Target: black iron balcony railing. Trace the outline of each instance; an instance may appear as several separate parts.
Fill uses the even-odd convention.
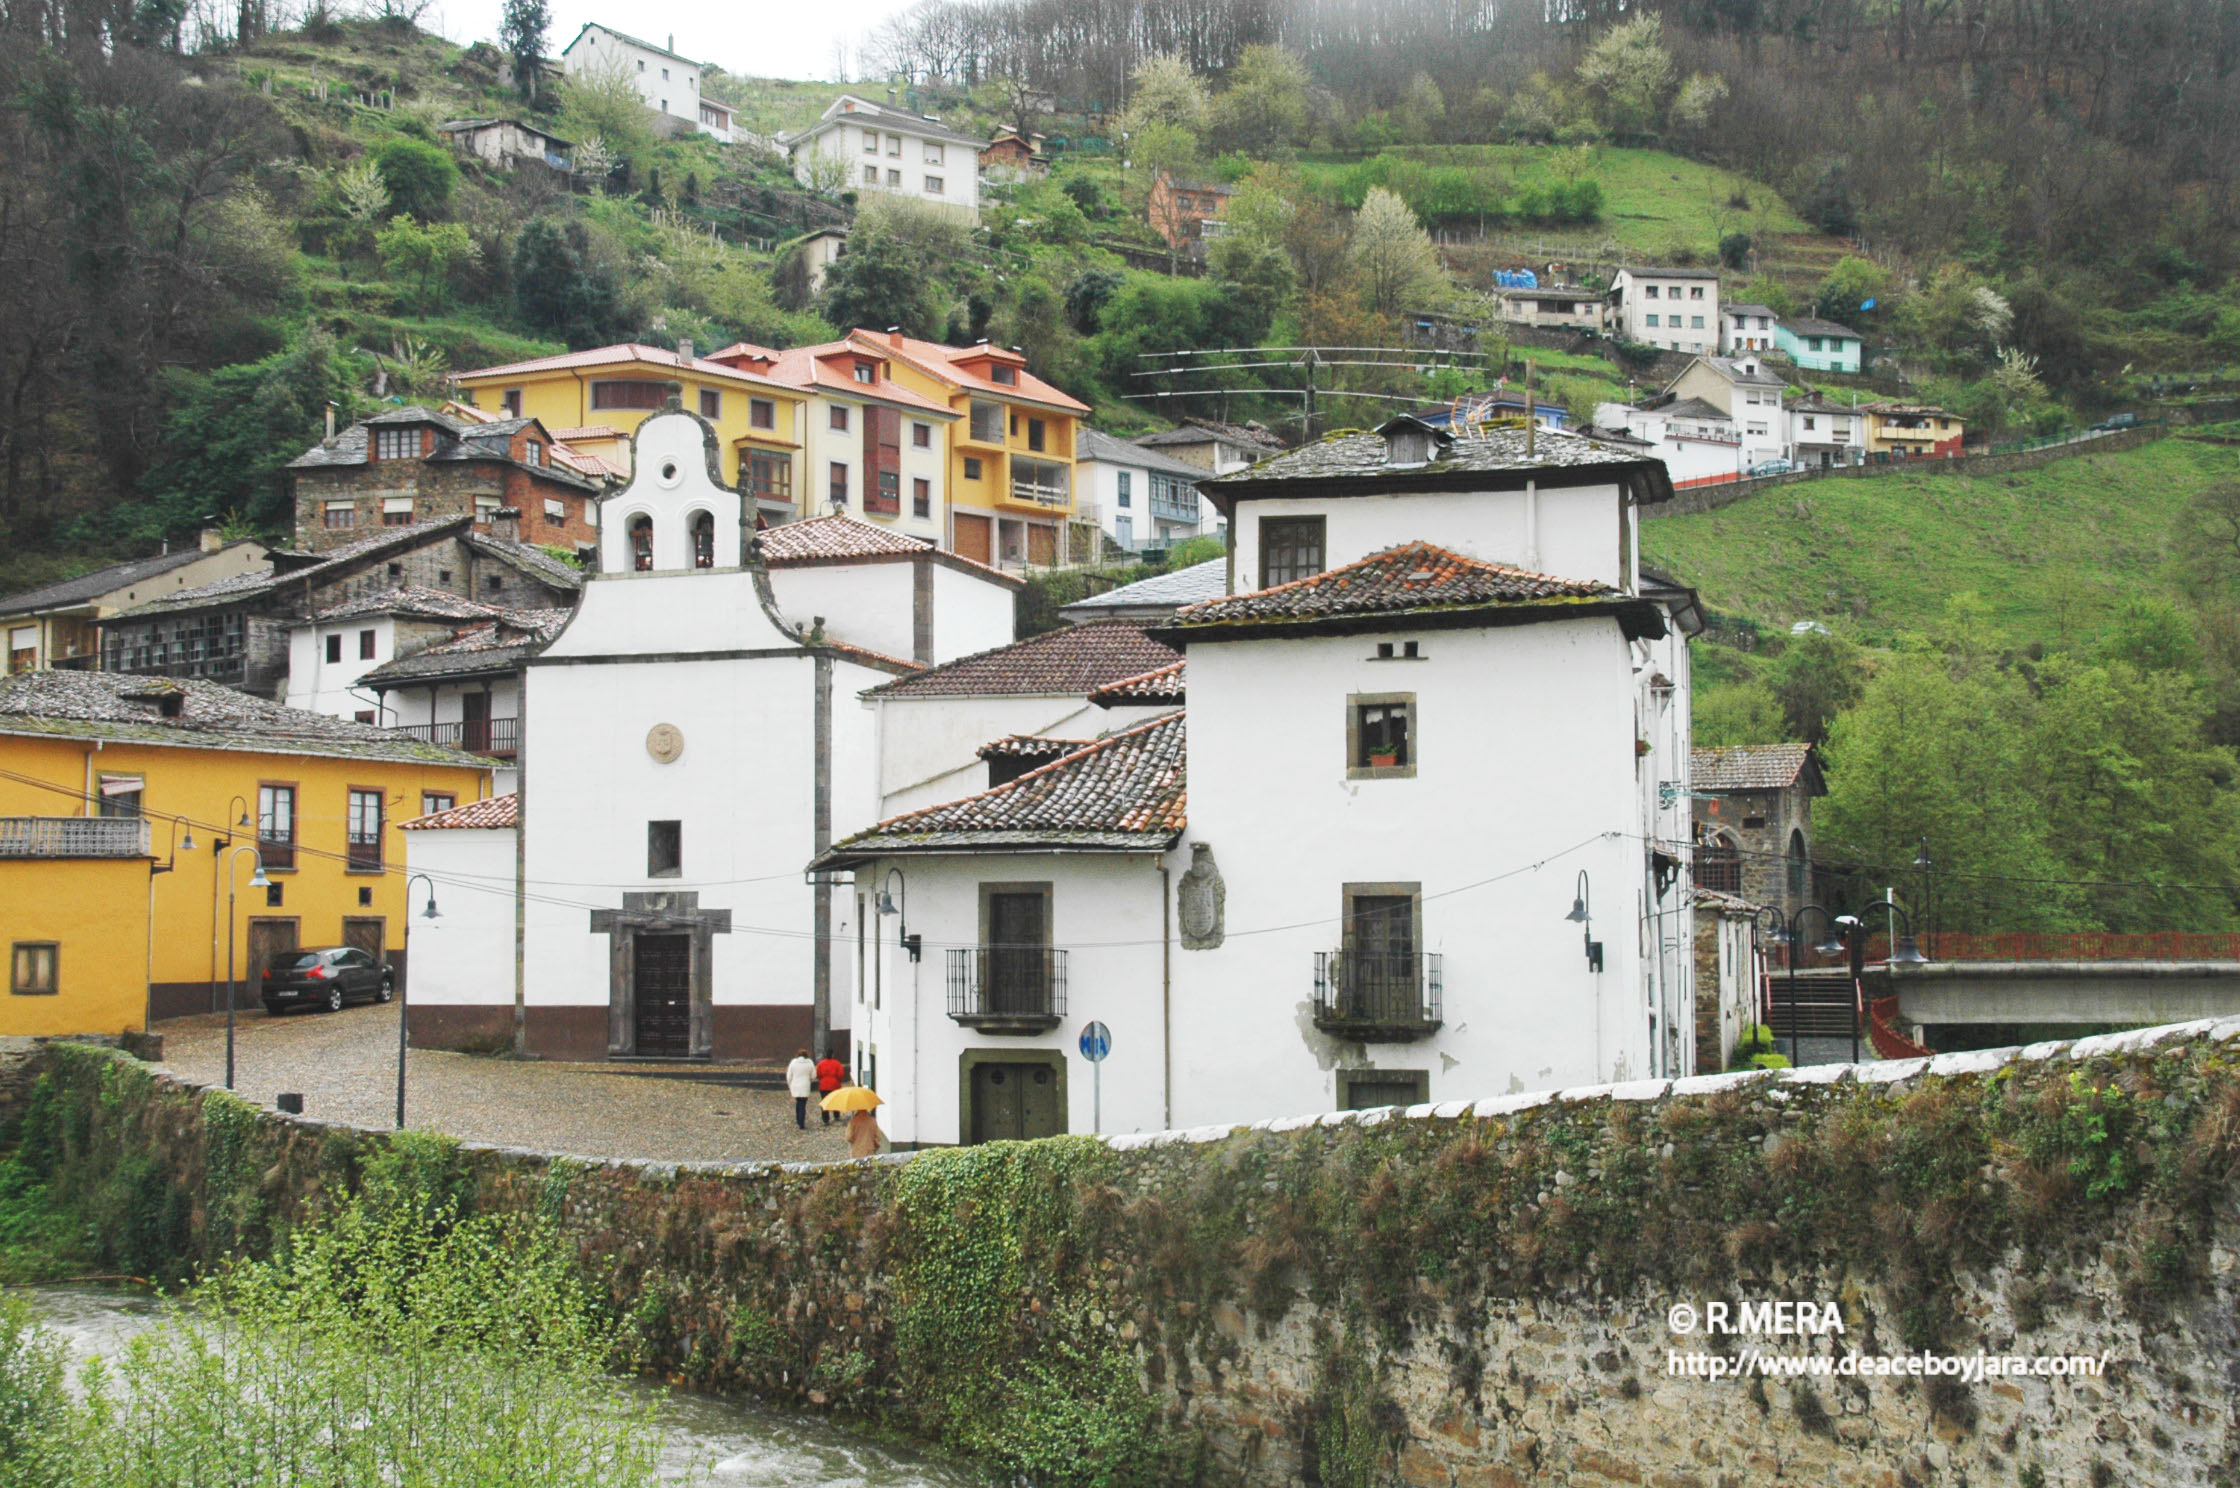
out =
[[[1055,1026],[1066,1012],[1066,951],[1048,947],[994,945],[948,951],[948,1015],[957,1022],[984,1032],[1023,1034],[1044,1032]]]
[[[1341,951],[1315,954],[1314,1021],[1319,1029],[1337,1036],[1371,1042],[1408,1042],[1429,1036],[1442,1025],[1442,956]]]
[[[430,724],[390,726],[389,732],[414,739],[461,749],[470,753],[494,756],[511,756],[519,751],[519,717],[494,718]]]

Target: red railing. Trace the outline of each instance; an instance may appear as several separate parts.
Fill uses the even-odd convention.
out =
[[[1919,937],[1919,949],[1932,960],[2058,961],[2137,960],[2190,961],[2240,961],[2240,934],[2165,931],[2144,933],[2078,932],[2060,933],[2007,932],[1991,933],[1938,932]],[[1868,941],[1869,962],[1883,960],[1888,950],[1887,936],[1879,930]],[[1872,908],[1865,912],[1871,923]]]
[[[1890,1059],[1925,1057],[1933,1051],[1897,1033],[1891,1025],[1898,1011],[1898,997],[1890,996],[1871,1000],[1868,1011],[1868,1031],[1875,1050],[1881,1058]]]

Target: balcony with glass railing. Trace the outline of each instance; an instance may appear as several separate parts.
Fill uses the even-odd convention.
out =
[[[1315,954],[1312,1018],[1319,1029],[1336,1037],[1366,1042],[1408,1042],[1428,1037],[1442,1026],[1443,971],[1441,955],[1345,950]]]
[[[1067,951],[1044,946],[1024,945],[985,945],[948,951],[948,1015],[959,1024],[990,1034],[1037,1034],[1055,1028],[1066,1012]]]

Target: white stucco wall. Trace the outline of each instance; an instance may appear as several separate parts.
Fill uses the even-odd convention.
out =
[[[1100,708],[1079,695],[898,697],[869,700],[867,706],[876,710],[877,777],[880,794],[879,819],[963,798],[988,788],[987,764],[976,755],[981,745],[1013,734],[1072,739],[1092,739],[1121,731],[1171,710],[1167,707]]]
[[[930,139],[891,119],[838,115],[831,127],[794,144],[790,150],[798,179],[811,181],[817,159],[839,162],[845,173],[839,188],[863,193],[881,192],[977,213],[979,151],[954,141]],[[880,135],[877,153],[864,149],[867,129]],[[925,189],[925,177],[939,177],[943,188],[937,192]],[[928,146],[939,146],[941,157],[938,163],[926,160]],[[889,142],[896,137],[901,141],[900,154],[889,154]],[[900,185],[889,184],[889,170],[901,171]],[[865,179],[865,166],[877,169],[876,182]]]
[[[865,499],[869,479],[863,454],[865,404],[821,390],[805,413],[804,491],[798,495],[800,509],[806,517],[830,513],[831,465],[837,463],[848,467],[848,500],[845,510],[851,515],[883,527],[940,542],[946,532],[947,434],[944,425],[952,420],[900,410],[898,511],[894,514],[870,512]],[[928,481],[928,515],[915,516],[913,482],[919,478]],[[848,427],[842,431],[829,426],[834,405],[848,409]],[[930,442],[922,449],[912,442],[912,424],[926,424]]]
[[[1235,522],[1236,592],[1260,588],[1259,522],[1272,517],[1319,515],[1326,517],[1325,569],[1335,569],[1401,542],[1419,540],[1447,547],[1466,556],[1571,578],[1599,580],[1623,587],[1617,537],[1621,496],[1615,484],[1546,489],[1348,497],[1342,499],[1272,498],[1238,501]]]
[[[864,1053],[877,1055],[879,1085],[892,1103],[879,1113],[890,1138],[900,1143],[948,1144],[960,1141],[961,1057],[968,1051],[1063,1051],[1066,1068],[1067,1131],[1094,1131],[1095,1073],[1077,1049],[1082,1028],[1101,1020],[1111,1031],[1112,1052],[1102,1071],[1102,1132],[1156,1131],[1171,1127],[1164,1089],[1161,862],[1173,868],[1172,855],[1036,855],[888,859],[858,874],[868,891],[885,882],[888,867],[901,868],[908,930],[924,937],[922,960],[913,965],[897,943],[903,916],[873,917],[866,931],[879,937],[872,988],[853,1015],[854,1037]],[[980,884],[984,883],[1049,883],[1051,946],[1066,951],[1067,1012],[1053,1030],[1035,1035],[988,1035],[947,1016],[948,951],[978,945]]]
[[[1226,942],[1219,950],[1175,953],[1176,1123],[1189,1125],[1332,1108],[1340,1069],[1426,1070],[1433,1101],[1633,1077],[1647,1073],[1650,1044],[1643,1000],[1631,656],[1613,621],[1596,620],[1501,629],[1197,645],[1191,655],[1189,841],[1209,843],[1226,879]],[[1313,953],[1338,948],[1345,883],[1420,883],[1423,951],[1444,955],[1444,1027],[1415,1043],[1345,1045],[1312,1025]],[[1344,750],[1349,693],[1416,693],[1419,771],[1413,779],[1348,780]],[[1588,971],[1579,926],[1565,920],[1579,870],[1588,871],[1595,933],[1605,946],[1605,970]],[[1377,639],[1419,640],[1425,661],[1372,661]]]
[[[593,26],[579,35],[562,54],[562,62],[569,74],[615,68],[630,78],[648,108],[691,124],[694,128],[728,141],[731,131],[703,124],[700,115],[700,65],[666,53],[637,45],[603,27]]]
[[[289,667],[285,705],[348,720],[367,710],[380,714],[380,701],[372,689],[358,685],[363,675],[395,657],[395,624],[391,616],[376,615],[323,624],[305,623],[292,628],[289,635]],[[341,661],[331,663],[326,660],[326,639],[337,635],[341,641]],[[360,634],[369,631],[375,636],[372,657],[360,656]]]
[[[913,659],[912,565],[906,561],[875,564],[784,566],[771,569],[772,590],[786,619],[806,630],[822,615],[827,634],[834,639],[904,660]]]
[[[515,831],[506,828],[403,831],[407,874],[428,874],[440,914],[432,921],[419,914],[423,896],[414,896],[409,926],[407,1005],[486,1005],[511,1002],[515,980],[514,931]]]
[[[937,563],[933,570],[935,600],[934,659],[937,664],[1005,645],[1017,640],[1016,589]]]

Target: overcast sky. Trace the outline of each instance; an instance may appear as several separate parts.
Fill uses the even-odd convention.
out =
[[[851,57],[881,20],[907,7],[913,0],[731,0],[727,3],[685,0],[551,0],[550,50],[556,55],[586,22],[594,20],[658,45],[666,45],[673,34],[675,51],[743,75],[823,80],[834,77],[836,44],[849,46]],[[448,38],[460,44],[496,39],[500,0],[441,0],[441,18],[427,17]]]

